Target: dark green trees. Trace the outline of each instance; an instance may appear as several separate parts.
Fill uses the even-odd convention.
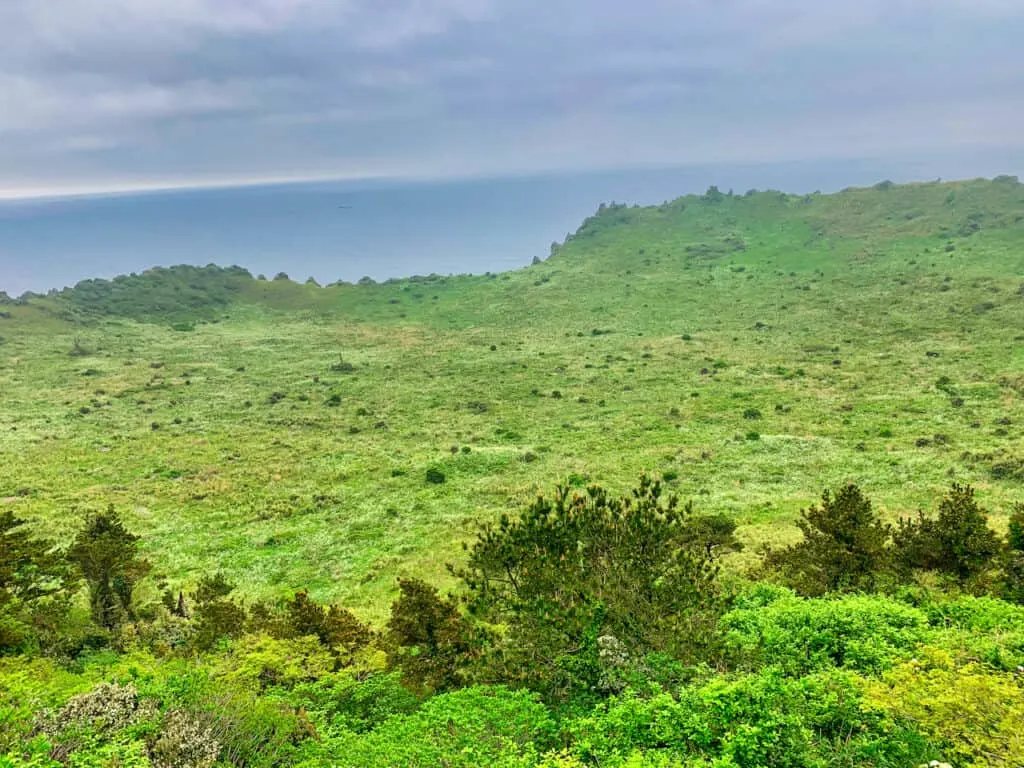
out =
[[[764,561],[765,568],[779,574],[784,582],[802,594],[816,596],[831,592],[874,590],[881,575],[889,570],[891,560],[888,545],[891,529],[878,519],[869,500],[856,485],[850,484],[840,489],[833,495],[826,489],[820,505],[801,511],[801,519],[796,522],[803,535],[803,541],[780,551],[768,551]]]
[[[63,594],[71,588],[73,580],[68,566],[63,556],[50,541],[33,538],[22,520],[9,511],[0,513],[0,653],[20,647],[29,637],[32,631],[31,626],[38,617],[49,599]]]
[[[716,566],[707,546],[694,539],[691,505],[680,505],[676,497],[663,495],[661,484],[643,476],[637,489],[624,498],[615,498],[596,485],[581,496],[559,486],[552,501],[539,497],[517,521],[504,517],[497,526],[484,526],[470,551],[467,567],[457,572],[468,589],[470,609],[479,617],[507,628],[491,662],[504,679],[530,685],[556,698],[571,694],[573,687],[597,685],[600,674],[598,638],[633,657],[660,650],[683,660],[702,657],[701,650],[713,641],[717,611]]]
[[[917,519],[902,519],[894,535],[899,564],[905,569],[931,570],[951,576],[963,586],[993,567],[1001,550],[1001,543],[997,535],[987,526],[987,514],[977,504],[973,487],[955,484],[940,504],[938,517],[932,519],[919,512]]]
[[[457,602],[452,598],[442,598],[436,587],[416,579],[399,579],[400,596],[392,605],[390,618],[387,625],[387,638],[392,648],[392,663],[401,669],[403,680],[417,691],[440,691],[453,689],[465,684],[464,670],[474,653],[473,628],[461,613]]]
[[[1008,524],[1007,546],[1005,554],[1003,596],[1007,600],[1024,605],[1024,505],[1018,504],[1011,515]]]
[[[94,622],[105,629],[113,630],[126,620],[134,618],[133,593],[136,585],[150,570],[150,564],[137,556],[139,537],[130,533],[111,505],[106,512],[92,513],[87,516],[84,527],[77,535],[67,554],[70,561],[77,565],[88,586],[90,607]]]

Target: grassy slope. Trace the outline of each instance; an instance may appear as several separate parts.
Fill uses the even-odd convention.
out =
[[[78,523],[73,508],[115,503],[144,535],[149,556],[175,580],[190,580],[202,569],[224,568],[252,594],[274,594],[305,585],[319,598],[339,598],[372,619],[381,615],[397,574],[414,573],[439,581],[476,520],[519,507],[537,492],[571,476],[625,490],[641,470],[679,473],[672,484],[701,510],[735,514],[748,542],[788,540],[794,515],[825,487],[856,480],[891,516],[933,502],[952,479],[974,483],[997,518],[1024,495],[1022,480],[996,475],[1024,457],[1024,294],[1024,186],[1003,181],[916,185],[803,198],[770,193],[711,202],[691,196],[657,208],[606,210],[543,264],[508,274],[329,288],[232,278],[222,307],[152,315],[152,297],[132,304],[130,280],[120,300],[121,316],[89,316],[90,295],[71,293],[5,309],[12,317],[0,320],[0,502],[67,535]],[[204,320],[191,333],[170,328],[190,314]],[[423,482],[430,465],[446,472],[443,486]],[[69,357],[76,336],[92,355]],[[342,358],[354,371],[331,370]]]

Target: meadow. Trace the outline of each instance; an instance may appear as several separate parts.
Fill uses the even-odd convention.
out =
[[[174,583],[189,584],[201,571],[220,567],[253,596],[281,595],[302,585],[320,599],[338,599],[370,619],[381,618],[400,574],[448,583],[445,569],[478,522],[518,508],[558,482],[628,489],[642,470],[659,474],[703,512],[729,514],[747,545],[793,540],[793,516],[825,488],[856,481],[890,518],[911,513],[956,480],[976,486],[998,522],[1020,497],[1024,470],[1024,294],[1024,188],[1010,179],[858,189],[804,197],[772,192],[682,198],[655,208],[604,207],[539,264],[501,275],[419,277],[382,284],[319,286],[213,270],[173,270],[91,285],[8,305],[0,325],[0,504],[67,539],[78,524],[77,511],[114,504],[144,537],[148,556]],[[429,469],[441,471],[443,483],[427,482]]]
[[[253,276],[241,267],[170,267],[0,301],[0,768],[435,768],[918,768],[1012,768],[1024,751],[1024,188],[1009,176],[992,180],[876,186],[829,195],[709,191],[644,209],[609,203],[528,268],[500,274],[417,277],[322,286],[296,275]]]

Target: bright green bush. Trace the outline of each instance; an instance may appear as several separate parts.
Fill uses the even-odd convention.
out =
[[[719,677],[700,687],[685,688],[677,697],[665,693],[647,699],[629,695],[613,700],[565,726],[571,747],[561,759],[566,766],[574,765],[568,758],[577,758],[577,764],[622,767],[634,765],[671,765],[749,768],[807,768],[831,765],[907,766],[928,755],[927,746],[918,735],[860,707],[859,695],[852,676],[834,673],[792,680],[772,669],[761,674],[731,679]]]
[[[915,647],[927,637],[927,619],[924,612],[881,596],[853,596],[840,599],[806,599],[793,596],[776,600],[763,607],[735,609],[722,618],[721,625],[725,631],[728,650],[741,666],[778,666],[788,674],[795,675],[835,667],[871,672],[886,668],[894,661],[911,656]]]
[[[399,673],[382,673],[372,674],[363,679],[351,670],[343,670],[313,682],[300,684],[295,687],[290,700],[303,707],[317,720],[319,729],[325,734],[347,731],[362,733],[372,730],[393,716],[411,714],[419,708],[421,701],[401,684]]]
[[[325,760],[337,768],[406,768],[436,766],[451,768],[525,768],[536,764],[539,753],[551,747],[555,731],[554,719],[533,693],[496,687],[474,687],[434,697],[412,714],[394,716],[367,734],[344,734],[325,743],[326,754],[310,760],[306,766],[322,765]]]
[[[878,681],[868,681],[863,684],[865,700],[868,706],[910,723],[944,746],[944,758],[959,768],[1015,768],[1024,754],[1024,689],[1020,680],[1011,675],[994,671],[973,662],[959,667],[948,652],[928,647],[922,650],[918,658],[890,670]]]

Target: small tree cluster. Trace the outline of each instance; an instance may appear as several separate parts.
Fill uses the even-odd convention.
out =
[[[760,571],[772,575],[803,594],[813,596],[834,592],[872,591],[893,583],[910,579],[915,572],[931,571],[952,579],[962,588],[989,590],[997,570],[1002,567],[1005,594],[1016,594],[1014,590],[1024,574],[1024,557],[1017,558],[1014,542],[1024,538],[1024,514],[1011,518],[1009,539],[1006,545],[988,525],[986,512],[978,505],[973,488],[955,483],[940,503],[937,516],[931,517],[920,511],[916,518],[902,518],[895,529],[879,520],[870,503],[857,486],[849,485],[832,494],[826,490],[821,505],[802,511],[798,525],[804,537],[801,542],[781,550],[767,550]]]

